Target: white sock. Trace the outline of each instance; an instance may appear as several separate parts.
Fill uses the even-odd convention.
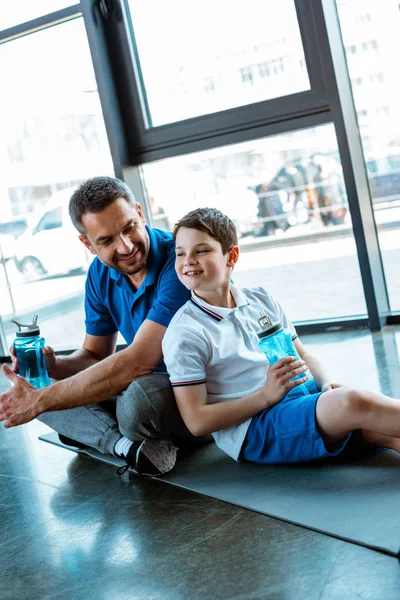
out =
[[[132,441],[125,437],[122,437],[116,444],[114,448],[114,452],[116,456],[122,457],[126,457],[133,443]]]

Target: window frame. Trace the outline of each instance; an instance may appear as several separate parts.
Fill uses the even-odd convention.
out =
[[[310,90],[160,126],[149,128],[151,121],[127,0],[108,0],[93,7],[91,0],[82,0],[81,4],[86,26],[116,173],[129,180],[133,181],[142,203],[146,203],[145,192],[138,183],[140,178],[137,173],[141,164],[162,159],[314,126],[323,123],[334,122],[351,216],[368,313],[369,326],[373,330],[381,330],[390,311],[389,302],[368,180],[336,4],[335,0],[294,0],[310,84]]]
[[[315,22],[315,3],[311,0],[294,0],[304,51],[305,61],[310,82],[310,90],[162,125],[151,128],[151,120],[135,37],[127,0],[109,1],[109,10],[106,17],[102,16],[98,7],[94,9],[90,0],[82,0],[81,5],[87,28],[95,69],[99,76],[98,84],[104,87],[103,98],[110,97],[107,113],[111,111],[111,106],[118,107],[118,114],[114,114],[112,129],[124,132],[125,141],[117,140],[119,168],[125,163],[136,166],[146,162],[201,149],[207,139],[210,147],[227,144],[232,133],[240,131],[244,141],[249,130],[259,127],[273,126],[278,122],[282,123],[290,119],[329,111],[329,100],[321,54],[322,50]],[[104,78],[105,68],[109,69],[108,75]],[[115,86],[110,85],[110,76]],[[127,125],[121,128],[121,121]]]

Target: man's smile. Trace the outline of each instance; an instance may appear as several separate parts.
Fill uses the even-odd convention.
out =
[[[139,248],[136,248],[132,253],[123,257],[121,257],[121,256],[116,259],[118,263],[119,262],[123,262],[129,264],[130,262],[134,262],[134,260],[136,257],[137,252],[138,254]]]

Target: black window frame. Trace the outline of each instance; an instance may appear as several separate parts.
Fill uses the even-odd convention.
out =
[[[371,330],[379,330],[386,323],[389,312],[389,302],[368,180],[335,0],[294,0],[310,84],[310,90],[151,128],[151,118],[127,0],[113,0],[92,4],[91,0],[82,0],[81,4],[86,26],[116,173],[121,175],[148,162],[306,128],[332,122],[335,127],[351,216],[368,313],[368,322]]]

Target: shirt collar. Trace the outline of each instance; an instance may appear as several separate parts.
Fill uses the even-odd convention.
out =
[[[250,304],[246,298],[239,288],[232,284],[231,285],[231,291],[236,303],[236,307],[233,308],[219,307],[211,305],[204,300],[200,298],[192,290],[191,297],[191,302],[195,305],[201,310],[207,314],[212,318],[217,321],[221,321],[225,317],[233,311],[241,307]]]

